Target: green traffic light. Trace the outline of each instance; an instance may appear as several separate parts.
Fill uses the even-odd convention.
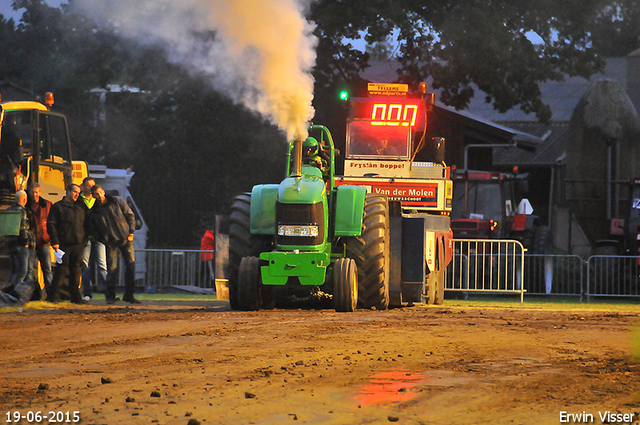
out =
[[[347,101],[349,97],[349,95],[347,91],[341,91],[340,94],[340,100]]]

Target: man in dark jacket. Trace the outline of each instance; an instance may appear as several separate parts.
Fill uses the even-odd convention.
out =
[[[118,264],[118,252],[122,253],[125,265],[125,290],[123,301],[135,304],[141,303],[134,297],[135,289],[135,261],[133,243],[135,227],[135,216],[125,200],[116,196],[107,196],[101,186],[95,185],[91,190],[96,200],[95,204],[89,213],[91,226],[93,235],[107,247],[107,267],[108,271],[106,297],[107,304],[113,304],[116,300],[115,292],[117,276],[115,272]]]
[[[46,291],[51,285],[53,276],[52,272],[50,238],[47,229],[47,222],[49,213],[52,206],[51,202],[41,197],[41,188],[39,183],[33,181],[28,188],[28,200],[25,208],[31,213],[35,223],[36,256],[29,266],[29,271],[27,275],[27,280],[36,280],[37,275],[36,270],[37,261],[39,261],[42,269]]]
[[[27,211],[24,207],[27,202],[27,193],[21,190],[16,192],[15,197],[15,201],[8,209],[8,211],[19,211],[21,214],[21,221],[18,235],[11,235],[6,237],[7,247],[10,255],[11,265],[11,273],[7,281],[0,289],[5,289],[13,287],[23,282],[28,273],[28,266],[30,257],[35,249],[35,235],[32,226],[32,222]]]
[[[106,256],[106,247],[93,236],[91,227],[89,227],[88,242],[84,249],[83,258],[82,287],[84,298],[87,301],[92,298],[92,289],[91,282],[93,277],[97,277],[97,283],[94,279],[94,284],[101,288],[106,288],[106,283],[108,274]],[[91,177],[86,177],[80,186],[81,192],[77,202],[83,207],[87,216],[95,204],[96,199],[91,193],[91,189],[95,184],[95,180]]]
[[[85,220],[85,213],[82,207],[76,203],[81,190],[77,184],[70,184],[67,188],[65,197],[53,205],[49,214],[47,225],[51,245],[56,252],[60,249],[64,252],[62,263],[57,266],[50,290],[47,294],[49,300],[53,302],[59,302],[59,293],[60,281],[68,277],[68,285],[71,302],[78,304],[88,304],[82,298],[79,288],[80,284],[83,250],[86,243]]]

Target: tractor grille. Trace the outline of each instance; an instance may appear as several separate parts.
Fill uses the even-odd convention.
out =
[[[318,226],[318,235],[314,237],[302,236],[284,236],[278,235],[276,230],[276,243],[279,245],[319,245],[323,243],[325,236],[323,205],[321,202],[313,204],[287,204],[276,202],[276,221],[277,225],[306,225]]]

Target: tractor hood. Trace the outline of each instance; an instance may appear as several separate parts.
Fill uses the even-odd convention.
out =
[[[495,225],[492,220],[480,219],[475,218],[471,219],[458,218],[458,219],[450,219],[450,226],[453,232],[455,238],[466,239],[475,239],[479,238],[482,239],[495,237],[491,234],[495,228]]]
[[[316,176],[287,177],[280,183],[278,194],[278,200],[280,203],[303,204],[311,204],[323,201],[326,197],[326,189],[325,184],[322,178]]]
[[[276,231],[276,216],[277,204],[305,205],[326,204],[326,189],[323,180],[318,176],[304,176],[288,177],[278,185],[274,184],[260,185],[254,186],[251,196],[250,229],[252,234],[274,235]]]

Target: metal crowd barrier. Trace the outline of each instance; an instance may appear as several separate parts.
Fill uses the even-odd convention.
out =
[[[549,255],[522,253],[522,245],[514,241],[482,240],[454,240],[454,255],[448,270],[446,290],[466,293],[475,292],[521,292],[521,303],[524,292],[534,295],[561,295],[578,296],[580,300],[589,302],[590,297],[640,297],[640,258],[632,256],[594,255],[585,260],[576,255]],[[517,263],[522,255],[522,267]]]
[[[624,297],[636,297],[640,296],[639,279],[640,268],[639,263],[640,259],[638,257],[626,256],[593,255],[587,261],[587,281],[586,290],[587,302],[591,296]]]
[[[524,273],[527,293],[539,295],[579,295],[582,302],[582,297],[586,290],[584,283],[584,277],[586,276],[585,263],[582,258],[576,255],[554,255],[532,254],[525,254],[525,269]]]
[[[505,293],[520,294],[522,304],[525,292],[532,295],[548,295],[577,296],[588,301],[590,297],[640,297],[640,266],[638,257],[594,255],[585,260],[575,255],[553,255],[529,254],[517,240],[469,240],[454,239],[454,256],[447,269],[445,289],[449,294],[484,293]],[[216,289],[212,251],[173,249],[146,249],[136,251],[136,284],[138,291],[155,292],[171,286],[189,286],[212,290]],[[124,285],[124,269],[120,267],[120,285]]]
[[[179,249],[145,249],[143,250],[135,250],[136,268],[136,286],[138,291],[155,292],[167,287],[195,287],[215,290],[215,282],[213,258],[214,251]],[[124,286],[124,268],[119,266],[119,285]]]
[[[524,282],[524,254],[525,250],[520,242],[515,240],[494,240],[454,239],[453,244],[454,252],[452,260],[448,268],[445,290],[448,291],[469,293],[474,292],[509,293],[519,293],[523,304],[525,288]]]

